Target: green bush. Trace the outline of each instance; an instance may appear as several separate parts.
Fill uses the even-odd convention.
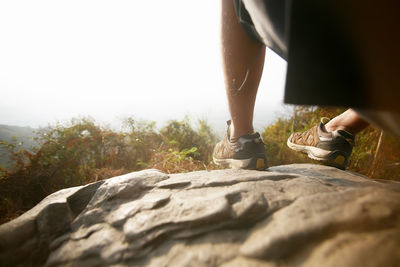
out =
[[[155,127],[155,122],[138,121],[131,118],[124,119],[124,131],[115,131],[100,126],[90,119],[85,118],[81,119],[72,119],[68,124],[58,124],[38,131],[35,139],[39,145],[34,149],[35,153],[29,153],[18,146],[17,141],[10,143],[2,141],[0,145],[7,149],[15,163],[15,168],[11,171],[0,167],[0,222],[5,221],[32,207],[47,195],[63,188],[81,185],[98,180],[133,171],[149,168],[158,168],[169,173],[215,168],[210,162],[212,149],[216,139],[210,128],[205,121],[199,121],[199,126],[197,130],[193,129],[188,120],[182,121],[170,121],[158,132]]]
[[[289,118],[285,119],[280,118],[274,123],[265,128],[262,134],[264,140],[266,144],[266,152],[270,166],[295,163],[308,163],[319,164],[319,162],[308,158],[305,154],[294,151],[288,148],[286,144],[287,140],[292,132],[304,132],[317,124],[322,117],[334,118],[346,109],[336,108],[310,107],[294,107],[293,115]],[[383,141],[382,151],[377,156],[377,165],[372,164],[375,155],[380,133],[382,131],[370,126],[356,135],[355,143],[348,168],[348,170],[357,172],[374,178],[400,180],[400,143],[390,135],[386,135]]]
[[[181,121],[169,121],[167,125],[163,128],[162,128],[160,132],[163,138],[168,145],[178,151],[189,150],[194,147],[197,149],[192,153],[187,154],[193,158],[193,159],[200,160],[204,162],[209,162],[211,158],[212,151],[216,141],[216,136],[212,131],[210,127],[204,120],[200,120],[198,130],[194,130],[189,123],[188,119]]]

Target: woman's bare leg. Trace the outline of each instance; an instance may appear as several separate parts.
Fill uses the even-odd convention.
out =
[[[337,116],[328,122],[325,126],[326,130],[330,132],[337,130],[345,130],[355,135],[364,129],[369,125],[369,123],[362,119],[354,110],[350,109],[349,109]]]
[[[265,46],[248,37],[237,20],[233,2],[232,0],[222,0],[222,54],[227,98],[232,122],[231,127],[230,137],[232,141],[236,141],[239,137],[253,132],[253,115],[257,91],[261,77],[264,64],[265,52]]]

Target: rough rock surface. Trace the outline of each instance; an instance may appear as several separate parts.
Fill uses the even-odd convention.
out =
[[[275,166],[264,172],[237,170],[206,171],[168,175],[155,170],[136,172],[84,186],[62,190],[49,196],[31,210],[13,221],[0,226],[0,262],[5,266],[158,266],[364,266],[397,266],[400,262],[400,183],[372,180],[359,175],[329,167],[306,164]]]

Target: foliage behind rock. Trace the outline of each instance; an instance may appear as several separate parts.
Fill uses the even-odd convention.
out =
[[[198,130],[193,129],[188,120],[182,121],[171,121],[159,131],[156,130],[154,122],[137,121],[129,117],[125,122],[125,131],[116,131],[100,126],[90,119],[74,119],[66,125],[60,124],[43,129],[37,132],[36,140],[39,146],[35,149],[35,153],[28,153],[14,145],[3,141],[2,145],[10,150],[15,160],[14,172],[1,168],[0,185],[0,222],[3,222],[34,206],[47,195],[63,188],[81,185],[94,181],[133,171],[155,167],[168,173],[215,168],[210,162],[212,149],[215,141],[215,137],[207,123],[200,120]]]
[[[295,163],[319,163],[309,158],[305,154],[294,151],[287,147],[286,142],[292,132],[302,132],[307,130],[316,125],[322,117],[334,118],[346,109],[340,108],[302,107],[295,107],[293,115],[288,118],[280,118],[274,123],[265,128],[262,136],[266,145],[267,156],[270,166]],[[373,126],[369,126],[361,132],[356,135],[355,144],[350,160],[349,170],[356,172],[375,178],[395,180],[400,180],[400,142],[390,135],[385,135],[381,151],[377,151],[377,146],[381,131]],[[372,162],[376,156],[376,165]]]

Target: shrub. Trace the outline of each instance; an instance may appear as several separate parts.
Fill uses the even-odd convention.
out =
[[[155,127],[155,122],[139,121],[130,118],[124,119],[124,131],[117,132],[107,128],[101,127],[89,118],[73,119],[65,125],[59,124],[38,131],[35,139],[39,145],[33,150],[37,153],[31,154],[17,146],[17,139],[14,143],[0,142],[12,156],[15,162],[15,167],[12,171],[0,168],[0,223],[10,219],[31,208],[47,195],[63,188],[80,185],[133,171],[149,168],[157,168],[168,173],[183,172],[216,168],[210,161],[211,153],[215,140],[215,136],[205,121],[199,121],[199,126],[197,130],[193,129],[187,120],[183,121],[171,121],[158,132]]]
[[[303,132],[314,126],[319,122],[321,117],[327,117],[332,118],[342,113],[345,109],[337,108],[309,107],[295,107],[292,117],[285,119],[279,118],[276,122],[265,128],[262,134],[264,140],[266,144],[266,151],[270,166],[295,163],[308,163],[319,164],[319,162],[308,158],[305,154],[294,151],[290,149],[286,146],[286,142],[292,132]],[[396,139],[389,135],[385,135],[381,151],[377,156],[377,164],[373,165],[372,163],[375,156],[379,136],[381,131],[371,126],[356,135],[355,143],[348,168],[348,170],[357,172],[374,178],[400,180],[400,144]]]

